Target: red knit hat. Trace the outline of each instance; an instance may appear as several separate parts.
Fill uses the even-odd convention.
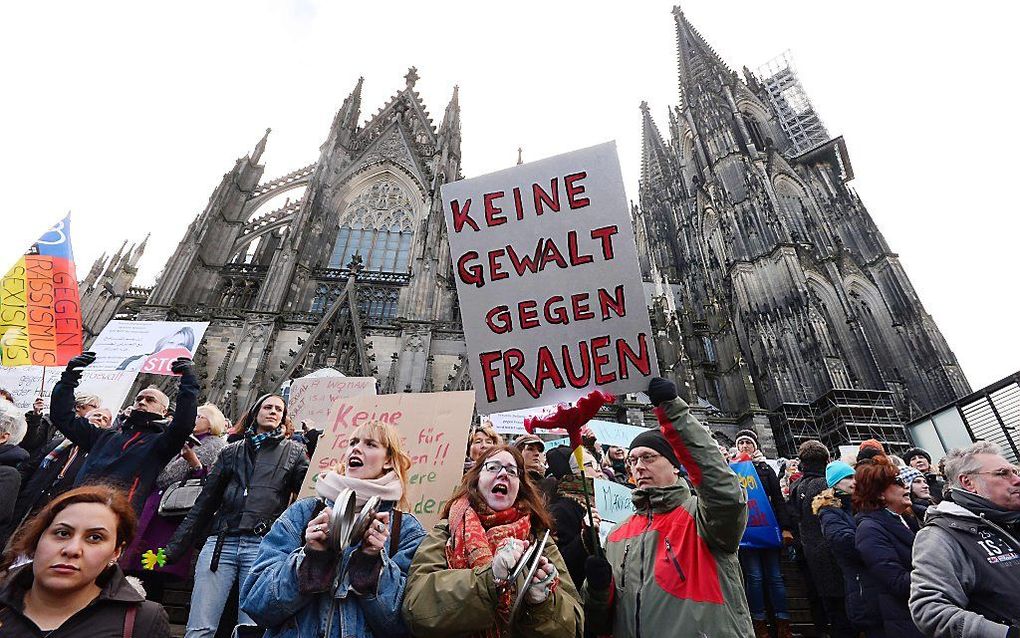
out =
[[[875,439],[869,439],[862,442],[858,448],[862,450],[866,448],[869,448],[877,450],[882,454],[886,454],[884,447],[881,442]]]

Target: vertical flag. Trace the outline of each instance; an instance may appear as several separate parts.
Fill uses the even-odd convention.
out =
[[[82,324],[78,288],[70,239],[70,214],[39,238],[0,280],[0,364],[7,366],[32,365],[63,365],[82,351]]]

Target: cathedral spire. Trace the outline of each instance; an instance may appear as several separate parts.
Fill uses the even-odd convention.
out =
[[[271,131],[271,128],[267,128],[263,136],[257,144],[250,156],[249,163],[253,166],[258,164],[265,150],[269,135]]]
[[[441,146],[446,146],[451,156],[460,158],[461,132],[460,116],[459,93],[459,86],[455,85],[451,99],[446,108],[443,120],[440,126],[438,136],[439,142]]]
[[[343,127],[350,130],[356,129],[360,115],[362,92],[364,80],[362,75],[358,80],[356,86],[350,94],[345,100],[338,115],[338,120]]]
[[[642,185],[648,185],[661,179],[668,166],[667,150],[660,133],[651,115],[648,103],[644,101],[639,105],[642,113],[642,150],[641,181]]]
[[[696,85],[715,78],[732,76],[733,72],[718,55],[688,20],[679,6],[675,6],[673,10],[677,34],[679,85],[681,104],[686,101],[691,89]]]

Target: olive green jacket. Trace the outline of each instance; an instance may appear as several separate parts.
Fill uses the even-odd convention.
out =
[[[419,547],[410,568],[406,582],[403,615],[411,634],[419,638],[456,638],[486,631],[495,625],[498,593],[494,584],[490,565],[468,569],[449,569],[444,549],[450,537],[448,520],[444,520],[436,525]],[[583,615],[579,596],[555,543],[550,539],[543,551],[547,559],[554,564],[559,574],[560,584],[545,602],[533,606],[524,601],[508,635],[521,638],[580,638],[583,633]]]
[[[747,638],[754,635],[737,554],[748,516],[747,497],[736,476],[723,459],[709,432],[690,414],[688,405],[678,398],[656,407],[661,429],[698,492],[694,495],[683,479],[668,487],[638,488],[631,495],[637,512],[616,526],[609,535],[605,554],[613,569],[613,584],[604,591],[586,590],[585,607],[588,622],[599,635],[613,634],[614,638]]]

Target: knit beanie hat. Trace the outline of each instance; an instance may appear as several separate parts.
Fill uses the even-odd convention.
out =
[[[923,476],[917,469],[907,466],[900,469],[898,476],[908,490],[916,478],[923,478]]]
[[[851,466],[844,462],[840,461],[835,461],[828,464],[825,471],[826,484],[829,488],[833,488],[840,480],[855,475],[855,470]]]
[[[737,446],[743,440],[748,440],[754,444],[756,450],[760,448],[758,438],[756,432],[750,429],[739,430],[736,436],[735,443]]]
[[[932,460],[930,454],[925,450],[919,447],[909,448],[902,457],[904,462],[908,465],[910,465],[912,459],[918,456],[922,456],[927,459],[930,466]]]
[[[880,454],[886,454],[884,447],[881,442],[875,439],[869,439],[864,441],[860,444],[859,449],[862,450],[867,448],[871,448],[879,451]]]
[[[657,452],[663,456],[675,467],[680,469],[681,465],[666,438],[659,430],[649,430],[641,433],[632,440],[629,449],[631,451],[638,447],[647,447]]]

